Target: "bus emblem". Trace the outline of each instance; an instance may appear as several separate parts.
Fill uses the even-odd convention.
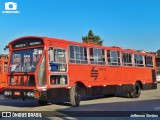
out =
[[[98,70],[93,69],[95,68],[94,66],[91,70],[91,74],[90,72],[91,76],[92,77],[94,78],[95,81],[98,77]]]

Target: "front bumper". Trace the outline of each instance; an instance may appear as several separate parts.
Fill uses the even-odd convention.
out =
[[[5,89],[4,91],[4,95],[6,98],[17,99],[24,99],[22,100],[29,99],[33,99],[42,100],[46,100],[47,99],[46,95],[46,91],[41,91],[30,89]],[[38,92],[39,94],[39,96],[36,96],[35,93]]]

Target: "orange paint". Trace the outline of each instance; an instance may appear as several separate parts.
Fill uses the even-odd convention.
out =
[[[52,88],[66,88],[71,87],[77,82],[82,82],[86,87],[89,86],[104,86],[129,84],[133,85],[136,81],[140,81],[143,83],[141,84],[148,83],[155,83],[155,80],[153,80],[154,73],[152,71],[156,70],[155,59],[155,55],[151,53],[142,51],[138,51],[130,49],[123,49],[119,47],[110,47],[84,43],[69,41],[53,38],[42,37],[28,36],[29,37],[25,37],[19,38],[9,43],[10,55],[11,56],[12,56],[12,52],[18,50],[22,50],[38,48],[43,48],[43,51],[37,64],[36,69],[34,72],[28,72],[27,75],[31,75],[35,76],[35,81],[36,85],[34,86],[15,86],[17,85],[11,86],[9,84],[10,76],[9,71],[7,75],[8,77],[8,84],[6,88],[13,89],[32,89],[30,88],[38,89],[42,89],[38,84],[38,72],[40,68],[44,55],[45,57],[45,70],[46,68],[45,75],[45,85],[41,87],[43,87],[47,89]],[[80,64],[72,63],[70,62],[69,49],[69,45],[73,45],[77,46],[86,47],[87,49],[87,55],[88,53],[87,59],[88,63],[86,64]],[[49,55],[49,50],[50,48],[57,49],[57,48],[64,49],[65,51],[66,63],[64,66],[60,65],[56,64],[58,65],[53,69],[58,70],[62,70],[62,72],[56,72],[50,71],[51,65],[50,67],[49,60],[51,59]],[[103,49],[104,55],[101,57],[105,58],[105,64],[91,64],[89,51],[90,49],[88,48],[92,48]],[[134,54],[138,54],[143,56],[143,59],[145,59],[145,56],[151,56],[153,60],[153,66],[151,67],[146,67],[145,62],[142,67],[135,66],[134,60],[133,58]],[[68,83],[64,85],[50,85],[52,84],[56,84],[56,81],[50,81],[50,76],[53,75],[67,75],[68,79]],[[109,52],[107,51],[117,51],[120,53],[117,53],[120,58],[120,65],[109,65]],[[43,44],[38,43],[33,43],[29,45],[22,45],[24,44],[17,46],[15,44],[19,42],[26,38],[35,38],[42,39],[43,43]],[[122,63],[122,54],[123,52],[132,54],[132,61],[131,66],[127,66],[123,64]],[[23,76],[26,72],[15,72],[13,77],[19,76]],[[60,79],[61,84],[62,83],[64,82],[65,78]],[[2,78],[5,79],[4,75]],[[20,81],[20,78],[17,79]],[[61,60],[65,62],[65,60]],[[26,59],[29,60],[29,58]],[[11,65],[10,62],[9,65]],[[67,69],[66,71],[64,70]]]
[[[6,74],[8,66],[8,55],[4,54],[0,54],[0,92],[4,92],[3,91],[6,85]]]

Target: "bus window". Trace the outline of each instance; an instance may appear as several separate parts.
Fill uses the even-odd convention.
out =
[[[120,53],[117,51],[107,50],[108,66],[109,65],[120,65]]]
[[[105,51],[102,49],[94,48],[90,48],[90,60],[91,64],[96,64],[105,65],[106,64],[105,59]]]
[[[71,45],[70,44],[69,49],[70,63],[75,63],[84,64],[88,64],[87,52],[87,48],[85,47],[79,46]]]
[[[38,61],[39,60],[42,53],[42,48],[38,48],[36,49],[30,49],[18,51],[14,51],[12,52],[11,61],[10,67],[15,66],[16,66],[16,70],[13,72],[34,72],[36,68]],[[11,69],[10,70],[11,72]]]
[[[29,65],[30,66],[32,65],[30,64],[31,62],[30,63],[31,59],[31,55],[27,54],[24,54],[24,70],[27,71]]]
[[[50,85],[67,85],[68,83],[67,75],[51,75],[50,78]]]
[[[17,66],[15,72],[20,72],[21,70],[21,54],[15,53],[12,54],[12,59],[11,63],[18,65]],[[13,62],[12,63],[12,61],[13,61]]]
[[[50,70],[50,71],[59,72],[66,72],[67,70],[66,55],[65,49],[55,48],[57,49],[50,48],[49,56]]]
[[[145,63],[146,67],[153,67],[153,60],[152,56],[145,56]]]
[[[45,62],[46,64],[46,59],[44,55],[40,66],[40,67],[38,71],[38,85],[42,87],[43,86],[45,86],[46,82],[46,67]]]
[[[130,53],[122,53],[122,62],[124,66],[132,66],[132,54]]]
[[[8,71],[7,70],[8,62],[4,62],[4,72]]]
[[[143,56],[139,54],[134,54],[134,58],[135,66],[142,67],[144,67]]]

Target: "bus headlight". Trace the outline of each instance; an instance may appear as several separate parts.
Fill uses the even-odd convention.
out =
[[[27,95],[29,97],[34,97],[34,93],[32,92],[28,92]]]
[[[4,94],[4,95],[8,96],[6,95],[12,95],[12,92],[10,91],[5,91]]]
[[[4,95],[8,95],[8,91],[6,91],[5,90]]]

